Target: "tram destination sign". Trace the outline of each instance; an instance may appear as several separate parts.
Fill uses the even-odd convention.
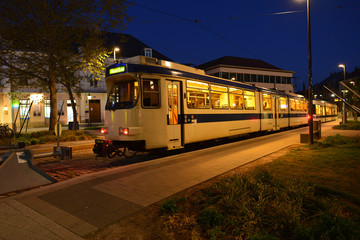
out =
[[[109,69],[109,75],[120,73],[125,72],[125,66],[123,65],[121,66],[119,66]]]

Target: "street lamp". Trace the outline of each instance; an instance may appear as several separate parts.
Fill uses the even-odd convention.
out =
[[[89,126],[91,126],[91,114],[90,111],[91,113],[91,109],[90,100],[92,99],[92,95],[91,97],[90,92],[87,97],[88,101],[88,107],[89,121]]]
[[[345,124],[347,119],[346,118],[346,110],[345,105],[346,107],[345,100],[345,92],[343,92],[344,101],[343,102],[343,110],[342,123]],[[345,66],[344,64],[340,64],[337,66],[343,68],[344,78],[344,82],[345,84],[346,74]]]
[[[121,50],[117,47],[115,47],[114,50],[113,54],[114,52],[114,63],[116,60],[116,52],[120,51]]]
[[[313,145],[313,95],[312,76],[312,61],[311,42],[311,30],[310,11],[310,0],[307,0],[307,21],[308,41],[308,82],[309,86],[308,95],[309,103],[308,114],[309,134],[309,143]]]

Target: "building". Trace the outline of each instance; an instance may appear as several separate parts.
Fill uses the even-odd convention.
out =
[[[250,84],[254,84],[258,86],[291,92],[293,92],[294,88],[292,82],[294,71],[289,71],[283,70],[275,66],[261,60],[244,58],[228,56],[225,56],[200,65],[199,68],[204,69],[206,74],[215,76],[236,81],[245,82]]]
[[[39,89],[27,88],[19,89],[15,95],[10,92],[10,88],[6,86],[3,88],[0,87],[0,123],[11,126],[15,122],[18,131],[25,122],[24,128],[31,127],[45,127],[49,126],[50,110],[50,105],[49,94]],[[80,84],[83,91],[79,96],[75,96],[75,101],[77,105],[77,110],[78,114],[77,118],[80,123],[100,123],[104,122],[104,116],[106,99],[106,85],[104,79],[99,82],[83,82]],[[111,65],[114,61],[114,56],[117,59],[141,55],[145,55],[166,60],[172,60],[130,35],[118,33],[106,33],[105,38],[106,46],[110,49],[120,48],[118,52],[106,59],[106,66]],[[59,120],[61,124],[67,124],[74,120],[73,112],[71,107],[71,103],[67,92],[58,84],[57,103],[57,108],[60,116]],[[5,79],[0,79],[1,82]]]

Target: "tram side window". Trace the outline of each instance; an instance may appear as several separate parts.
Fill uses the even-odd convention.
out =
[[[252,110],[256,109],[255,94],[255,92],[251,91],[244,91],[244,105],[246,110]]]
[[[288,108],[287,103],[287,99],[284,97],[280,97],[280,110],[283,111],[287,111]]]
[[[297,110],[302,111],[303,111],[303,101],[301,100],[296,100],[297,104]]]
[[[296,104],[295,99],[292,99],[291,97],[290,102],[290,109],[294,111],[298,109],[296,109]]]
[[[272,108],[271,95],[269,94],[263,94],[263,109],[266,110],[271,110]]]
[[[228,100],[228,91],[227,87],[219,86],[215,85],[211,85],[211,105],[213,109],[228,109],[229,105]]]
[[[143,80],[142,81],[142,95],[143,93],[142,100],[142,106],[145,108],[156,108],[160,107],[160,95],[159,84],[159,80],[155,79],[145,79]]]
[[[236,110],[240,110],[244,109],[243,105],[244,101],[243,90],[235,88],[229,88],[230,102],[230,108]]]
[[[307,111],[307,104],[306,100],[301,101],[303,102],[303,110],[306,111]]]
[[[326,110],[326,115],[331,115],[330,108],[331,107],[326,106],[325,108],[326,108],[325,112]]]
[[[200,82],[187,80],[187,107],[190,108],[210,108],[209,95],[209,84]]]
[[[315,105],[316,111],[315,109],[315,113],[318,115],[321,115],[321,106],[319,105]]]

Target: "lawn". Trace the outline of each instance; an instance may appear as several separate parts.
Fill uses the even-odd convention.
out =
[[[191,196],[179,197],[173,197],[162,204],[162,221],[164,238],[175,239],[360,239],[360,146],[358,138],[347,138],[338,135],[327,139],[310,147],[301,147],[278,159],[244,174],[231,176],[221,180]]]

